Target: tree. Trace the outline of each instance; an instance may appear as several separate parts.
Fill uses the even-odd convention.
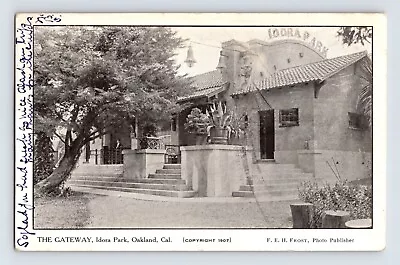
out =
[[[35,124],[35,132],[41,131],[59,138],[65,146],[65,152],[57,167],[50,176],[35,185],[35,192],[45,194],[53,193],[68,177],[78,161],[83,145],[118,127],[131,124],[134,118],[145,119],[149,116],[153,119],[164,119],[168,117],[169,111],[175,107],[175,100],[187,85],[187,80],[177,75],[178,67],[173,59],[175,49],[182,47],[183,41],[171,29],[163,27],[83,27],[70,26],[66,27],[40,27],[35,30],[34,104]]]
[[[373,82],[372,63],[370,59],[366,58],[360,62],[361,75],[360,76],[363,80],[363,86],[361,91],[359,97],[357,104],[357,108],[366,116],[370,127],[372,126],[372,98]],[[347,44],[349,46],[360,43],[363,46],[366,42],[371,44],[372,38],[372,27],[340,27],[336,34],[341,37],[343,44]]]
[[[367,58],[363,60],[362,60],[360,64],[360,69],[361,73],[360,76],[363,81],[362,84],[363,86],[359,95],[357,105],[357,109],[366,116],[368,124],[371,128],[372,124],[372,104],[373,82],[372,65],[371,61]]]
[[[354,44],[360,43],[364,46],[365,42],[371,43],[372,37],[372,27],[340,27],[338,31],[337,30],[337,35],[342,38],[342,42],[347,45],[350,46]]]

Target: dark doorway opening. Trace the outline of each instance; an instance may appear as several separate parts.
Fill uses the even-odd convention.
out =
[[[274,116],[274,111],[273,109],[271,110],[263,111],[259,111],[260,123],[260,147],[261,159],[274,159],[275,143],[275,139]]]

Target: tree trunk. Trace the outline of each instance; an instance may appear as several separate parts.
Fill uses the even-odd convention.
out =
[[[58,189],[61,184],[66,181],[69,176],[70,176],[71,172],[75,167],[80,155],[80,149],[71,150],[71,148],[69,153],[65,153],[58,166],[49,177],[41,181],[35,185],[35,194],[45,195],[53,193],[58,193]]]
[[[309,203],[294,203],[290,205],[292,215],[293,223],[293,228],[311,228],[311,223],[313,219],[314,212],[313,211],[313,204]]]
[[[350,218],[350,213],[345,211],[326,211],[324,216],[322,220],[322,228],[346,228],[345,224]]]

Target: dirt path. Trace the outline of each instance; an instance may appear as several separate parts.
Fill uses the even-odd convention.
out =
[[[90,217],[89,227],[97,228],[118,227],[128,228],[145,227],[169,227],[173,228],[182,227],[204,228],[209,227],[280,227],[284,228],[291,227],[290,202],[262,202],[261,206],[267,215],[265,221],[258,208],[255,202],[249,202],[227,203],[220,202],[216,203],[200,202],[177,202],[147,201],[124,197],[108,196],[97,196],[89,201],[88,206]]]

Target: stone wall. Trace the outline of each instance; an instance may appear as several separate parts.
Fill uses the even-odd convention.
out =
[[[351,181],[360,179],[371,178],[372,168],[371,152],[346,151],[336,150],[305,150],[298,153],[299,166],[306,172],[314,174],[316,178],[323,180],[324,182],[333,183],[337,181],[338,179]]]
[[[139,179],[148,178],[149,174],[154,174],[157,169],[161,169],[164,164],[164,160],[165,150],[145,149],[141,150],[123,150],[124,160],[123,168],[124,178]]]
[[[199,197],[231,197],[233,191],[238,191],[240,186],[246,184],[246,167],[252,167],[253,162],[250,148],[245,148],[240,146],[226,145],[205,145],[201,146],[191,146],[181,147],[181,156],[182,154],[181,169],[182,179],[186,180],[187,184],[191,188],[197,193]],[[249,170],[248,174],[253,174]]]

